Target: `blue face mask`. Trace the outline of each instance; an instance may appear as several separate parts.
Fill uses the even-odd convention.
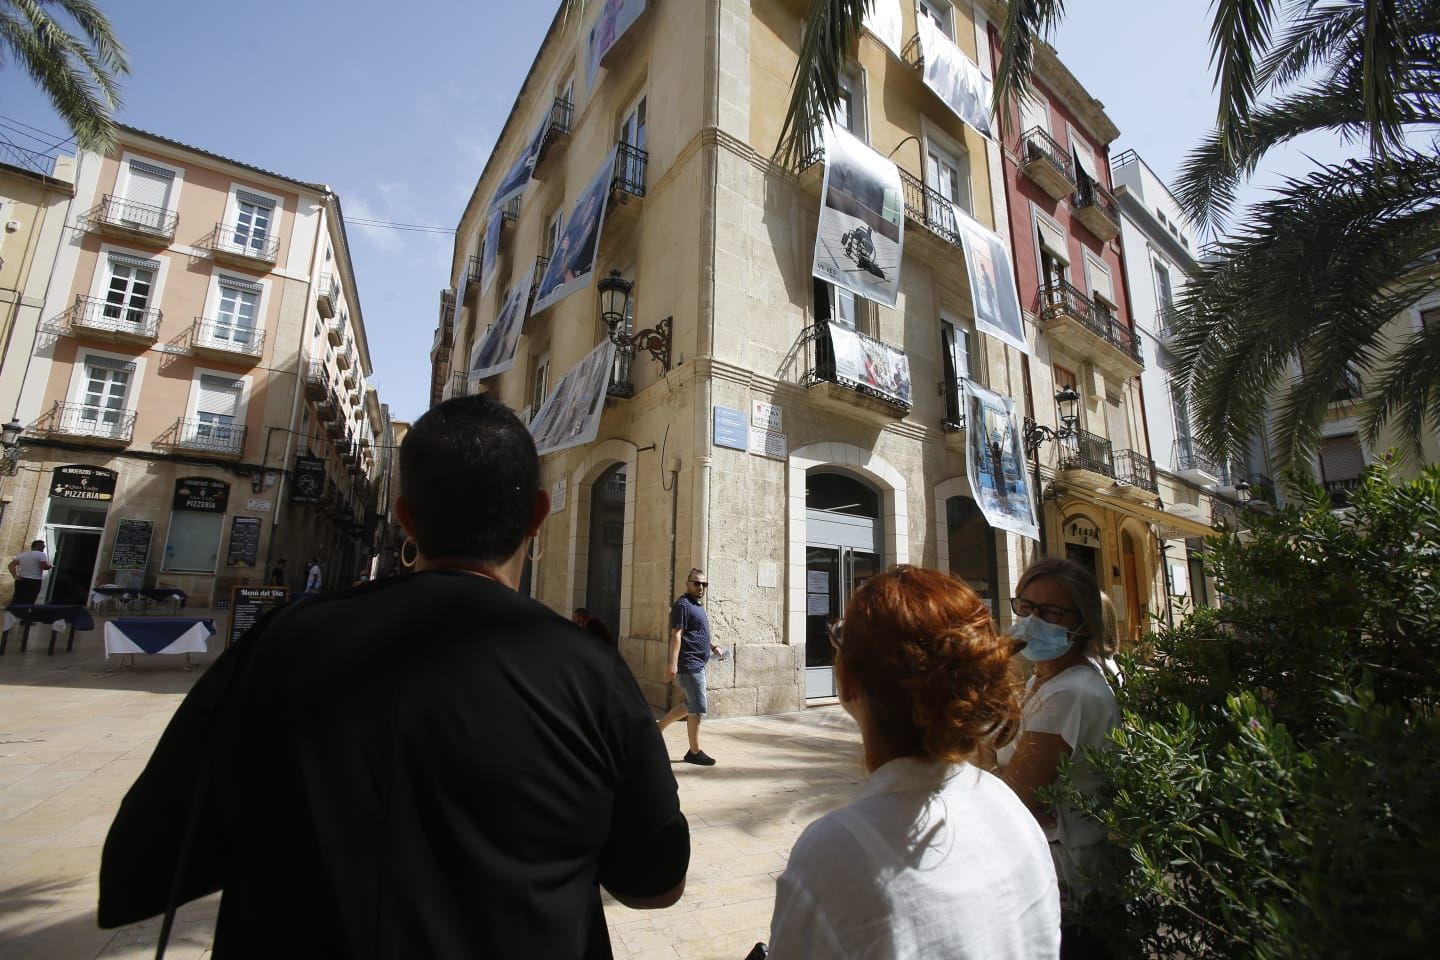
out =
[[[1011,625],[1008,632],[1013,637],[1025,641],[1025,645],[1020,651],[1021,655],[1032,662],[1056,659],[1066,653],[1072,643],[1069,632],[1063,625],[1051,623],[1032,615],[1016,619]]]

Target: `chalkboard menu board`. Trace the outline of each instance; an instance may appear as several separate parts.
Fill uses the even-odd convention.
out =
[[[154,525],[152,521],[126,518],[122,518],[118,522],[116,538],[113,546],[111,566],[116,570],[137,570],[142,571],[147,567],[149,549]]]
[[[240,565],[252,567],[256,565],[262,524],[261,517],[236,516],[232,518],[227,564],[233,566]]]
[[[238,640],[260,619],[272,610],[285,604],[289,598],[289,591],[282,587],[232,587],[230,602],[230,623],[226,641],[226,646]]]

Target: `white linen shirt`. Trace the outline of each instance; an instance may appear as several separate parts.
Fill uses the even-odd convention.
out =
[[[1058,886],[1045,838],[1033,817],[1003,781],[973,766],[900,757],[875,770],[855,800],[810,825],[797,842],[778,882],[769,947],[771,960],[854,958],[898,960],[905,958],[957,958],[1035,960],[1058,957],[1060,913]]]

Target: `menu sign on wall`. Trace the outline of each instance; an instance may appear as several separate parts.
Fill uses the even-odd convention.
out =
[[[262,522],[259,517],[236,516],[232,518],[228,553],[226,565],[235,566],[240,565],[254,567],[257,561]]]
[[[230,623],[226,641],[226,646],[241,638],[255,623],[269,612],[286,603],[289,598],[289,593],[285,587],[233,587],[231,593],[230,612]]]
[[[126,518],[118,520],[117,534],[112,550],[112,567],[117,570],[144,570],[147,565],[151,539],[154,525],[152,521]]]
[[[229,484],[222,481],[205,478],[190,477],[177,479],[172,507],[176,510],[185,510],[222,513],[227,512],[228,504]]]
[[[54,497],[108,502],[113,500],[116,483],[116,472],[105,468],[76,465],[56,467],[52,474],[49,496]]]

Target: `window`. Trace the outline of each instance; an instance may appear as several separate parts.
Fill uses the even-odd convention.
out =
[[[1440,307],[1423,308],[1419,312],[1419,323],[1421,331],[1427,331],[1440,323]]]
[[[841,95],[837,110],[836,123],[862,141],[867,141],[864,90],[863,82],[859,69],[849,64],[841,74]]]
[[[949,543],[949,564],[951,574],[965,581],[991,608],[992,616],[999,617],[998,558],[995,535],[974,500],[967,497],[951,497],[946,502],[947,528]]]
[[[236,247],[258,251],[265,251],[271,232],[275,205],[273,200],[242,190],[236,190],[236,215],[233,230],[232,242]]]
[[[863,333],[869,333],[871,303],[849,291],[834,286],[815,277],[814,281],[815,311],[817,321],[832,323]]]
[[[551,216],[547,222],[541,246],[541,256],[548,260],[552,257],[562,231],[563,223],[563,209],[557,209]],[[536,277],[537,283],[540,278]]]
[[[1048,107],[1045,101],[1032,91],[1021,96],[1020,105],[1022,134],[1037,127],[1048,134],[1050,129]]]
[[[549,370],[550,362],[548,354],[543,354],[536,361],[532,371],[530,395],[530,407],[533,412],[538,412],[549,392]]]
[[[1171,381],[1169,385],[1176,436],[1188,444],[1192,436],[1188,394],[1182,382],[1178,381]]]
[[[946,406],[946,423],[959,424],[964,417],[963,382],[972,378],[970,362],[971,344],[971,331],[948,320],[942,320],[942,358],[944,367]]]
[[[1090,294],[1102,318],[1114,322],[1117,311],[1116,300],[1108,266],[1102,261],[1087,253],[1085,260],[1085,267]]]
[[[215,322],[211,326],[208,339],[243,346],[248,345],[253,339],[261,286],[238,278],[221,277],[218,282],[218,305]]]
[[[1057,392],[1063,389],[1067,388],[1078,391],[1077,380],[1074,372],[1056,363],[1053,367],[1054,384]]]
[[[128,175],[125,190],[125,198],[128,202],[122,215],[123,220],[154,229],[160,228],[167,210],[175,177],[175,171],[132,158],[128,164]]]
[[[1173,304],[1173,296],[1170,273],[1167,267],[1158,262],[1152,262],[1155,281],[1155,286],[1157,301],[1162,311],[1169,310]]]
[[[208,448],[224,450],[232,450],[243,443],[243,429],[236,426],[242,392],[243,381],[233,378],[203,373],[199,378],[199,390],[195,408],[194,422],[186,439]]]
[[[85,359],[85,372],[77,424],[81,432],[99,436],[118,436],[123,432],[126,409],[126,398],[135,366],[133,362],[91,355]]]
[[[146,319],[145,312],[150,304],[159,263],[111,253],[108,257],[109,278],[105,294],[104,318],[134,327],[144,327]]]
[[[1349,492],[1356,488],[1365,468],[1365,457],[1355,434],[1321,438],[1319,456],[1322,483],[1334,506],[1343,506],[1348,499]]]
[[[933,21],[939,30],[949,39],[954,40],[952,13],[950,4],[944,0],[917,0],[916,7],[917,17],[926,17]]]
[[[964,154],[955,154],[938,145],[933,138],[928,138],[926,154],[926,184],[944,200],[954,204],[967,212],[972,210],[969,192],[969,177],[968,160],[958,158]],[[935,223],[951,224],[950,210],[927,210],[927,217]]]
[[[224,517],[223,513],[183,510],[173,510],[165,549],[164,566],[165,571],[213,573],[217,566],[220,536]]]
[[[619,141],[633,150],[621,150],[618,162],[620,168],[616,174],[624,185],[633,191],[643,187],[645,170],[642,154],[646,150],[647,136],[647,100],[643,94],[624,112],[620,125]]]
[[[1058,224],[1036,211],[1036,222],[1042,286],[1048,290],[1056,289],[1067,280],[1069,260],[1065,235]]]
[[[574,84],[573,75],[567,75],[562,82],[558,83],[556,87],[556,99],[560,100],[573,106],[574,102]]]

